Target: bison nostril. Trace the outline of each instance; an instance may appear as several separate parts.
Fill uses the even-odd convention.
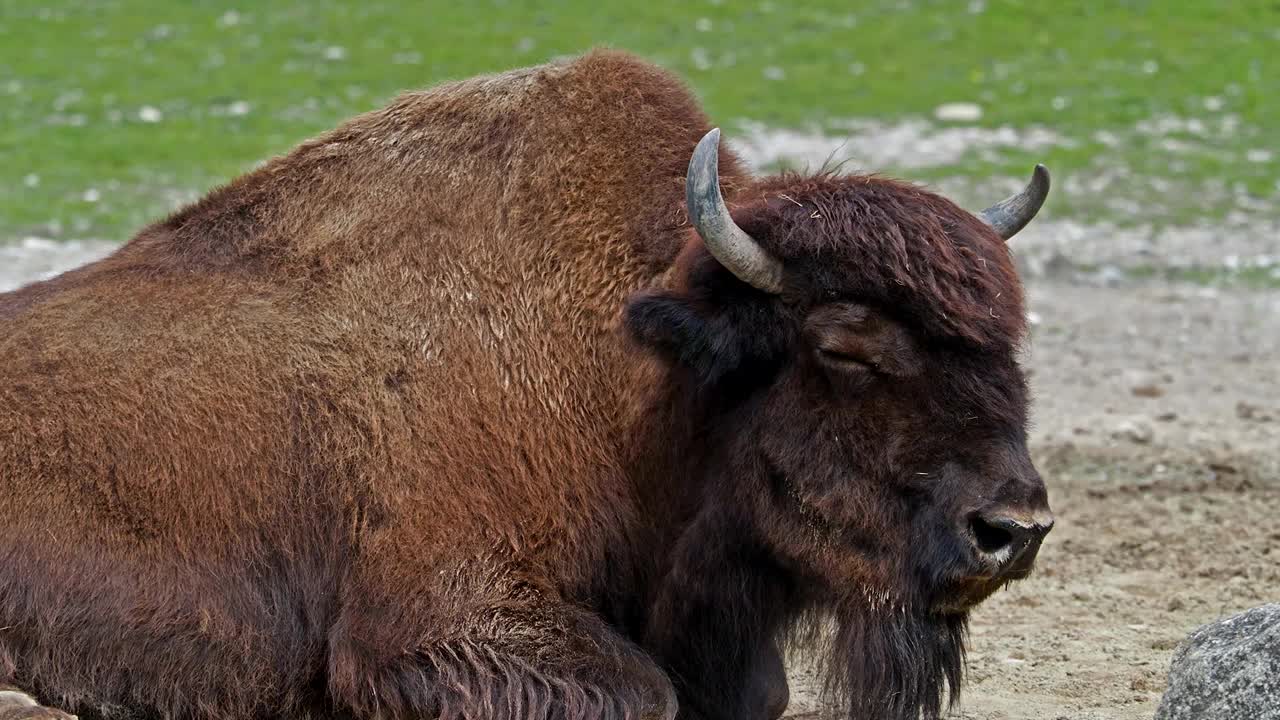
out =
[[[970,529],[977,547],[980,552],[987,554],[994,554],[1007,547],[1013,542],[1014,536],[1009,530],[990,523],[979,516],[974,516],[970,523]]]
[[[1053,527],[1053,518],[1048,515],[1019,519],[1000,513],[980,513],[972,516],[970,520],[970,530],[975,547],[981,553],[992,557],[999,563],[1010,562],[1024,555],[1033,557],[1042,539]]]

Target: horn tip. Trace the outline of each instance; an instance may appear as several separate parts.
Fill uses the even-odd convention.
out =
[[[1042,184],[1047,188],[1050,183],[1050,175],[1049,171],[1045,165],[1041,163],[1035,165],[1033,172],[1033,180],[1038,184]]]

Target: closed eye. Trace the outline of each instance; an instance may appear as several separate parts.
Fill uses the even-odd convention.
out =
[[[846,369],[868,370],[875,371],[879,369],[877,364],[861,356],[833,349],[817,348],[817,354],[822,362],[834,366]]]

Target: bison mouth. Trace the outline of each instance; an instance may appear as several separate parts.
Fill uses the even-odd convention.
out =
[[[965,563],[969,569],[955,574],[939,583],[933,606],[934,612],[947,613],[965,612],[984,601],[996,592],[1011,583],[1025,579],[1032,574],[1040,543],[1039,538],[1029,542],[1021,548],[1021,552],[1004,554],[990,552],[984,545],[985,540],[982,533],[974,533],[973,546]]]
[[[958,579],[946,584],[938,599],[933,605],[933,612],[944,615],[964,614],[987,599],[1014,579],[995,578],[978,576]]]

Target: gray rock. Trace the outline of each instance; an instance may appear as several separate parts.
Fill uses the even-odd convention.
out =
[[[1280,604],[1268,604],[1202,627],[1193,632],[1178,649],[1172,661],[1167,688],[1154,720],[1280,720]]]

